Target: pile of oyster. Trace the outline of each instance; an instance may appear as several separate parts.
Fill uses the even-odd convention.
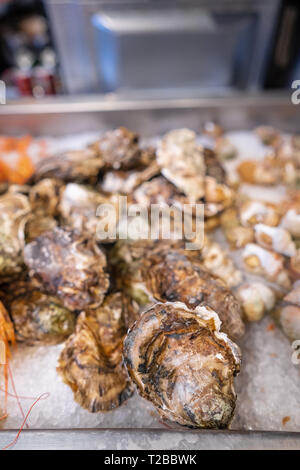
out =
[[[236,149],[226,138],[221,127],[209,122],[203,130],[212,140],[210,148],[200,146],[196,133],[187,129],[173,130],[163,137],[156,148],[142,147],[136,134],[124,128],[109,131],[84,150],[71,151],[40,161],[28,186],[11,185],[0,197],[0,298],[10,314],[17,340],[29,345],[65,343],[57,369],[64,382],[72,389],[76,402],[91,412],[107,412],[123,404],[137,391],[142,397],[152,402],[163,419],[189,427],[226,428],[232,421],[236,401],[234,378],[240,370],[241,356],[238,344],[245,332],[244,320],[257,321],[267,312],[272,312],[290,339],[300,338],[300,196],[289,183],[289,195],[281,206],[238,197],[238,185],[223,168],[224,159],[236,158]],[[204,204],[205,233],[202,245],[193,250],[187,249],[186,239],[98,239],[98,229],[107,222],[97,216],[97,208],[103,204],[117,205],[117,197],[126,195],[128,204],[148,208],[152,203],[183,208],[185,204]],[[299,139],[291,138],[290,147],[269,135],[266,144],[276,148],[276,158],[299,166]],[[214,240],[214,232],[221,229],[232,250],[241,250],[245,269],[256,276],[253,282],[245,282],[244,273],[237,268],[226,250]],[[287,167],[278,163],[278,168]]]

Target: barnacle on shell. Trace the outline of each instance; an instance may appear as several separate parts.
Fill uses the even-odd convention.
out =
[[[67,231],[60,228],[56,228],[40,236],[26,246],[24,250],[24,256],[25,262],[30,271],[30,275],[34,278],[37,284],[43,289],[50,294],[57,295],[62,301],[65,307],[73,311],[96,307],[100,305],[108,288],[109,284],[108,274],[106,272],[106,258],[104,254],[92,238],[87,238],[83,235],[71,231]]]
[[[98,308],[81,313],[78,318],[75,332],[67,341],[59,359],[58,371],[66,384],[70,386],[74,393],[74,400],[90,412],[106,412],[116,408],[129,399],[133,392],[133,388],[122,360],[123,339],[126,333],[124,314],[127,308],[127,301],[120,292],[107,295],[103,304]]]
[[[129,331],[124,343],[124,359],[130,375],[142,397],[152,402],[162,417],[176,423],[193,428],[226,428],[230,423],[234,412],[236,397],[234,390],[234,376],[239,372],[240,364],[240,355],[239,348],[229,340],[227,336],[219,332],[220,322],[217,313],[206,307],[198,307],[193,311],[180,302],[156,304],[143,314]]]

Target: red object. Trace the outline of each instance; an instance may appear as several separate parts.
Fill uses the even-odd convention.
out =
[[[14,71],[14,80],[19,92],[21,96],[32,96],[32,88],[31,77],[30,73],[19,70]]]

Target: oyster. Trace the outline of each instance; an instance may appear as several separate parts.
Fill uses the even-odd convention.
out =
[[[235,207],[231,207],[222,212],[220,220],[222,229],[227,240],[233,248],[240,248],[244,246],[248,243],[252,243],[254,240],[254,231],[252,227],[245,227],[241,225],[238,215],[237,209]]]
[[[40,181],[30,188],[29,193],[29,199],[32,209],[37,215],[57,216],[57,209],[60,197],[60,193],[63,183],[57,179],[45,178]]]
[[[233,262],[224,249],[218,243],[209,241],[207,240],[202,249],[201,254],[202,267],[212,274],[220,278],[227,286],[232,287],[236,286],[241,282],[242,278],[242,273],[236,267]]]
[[[215,152],[212,150],[208,148],[204,148],[204,154],[203,152],[205,166],[206,168],[206,176],[209,176],[216,179],[217,183],[222,184],[226,183],[226,172],[219,160]]]
[[[139,140],[138,135],[123,127],[121,127],[112,131],[108,131],[104,136],[90,146],[97,154],[99,158],[103,163],[105,168],[115,169],[129,170],[139,165],[142,157],[142,153],[138,143]]]
[[[64,307],[60,300],[56,297],[45,294],[37,290],[33,290],[15,298],[9,305],[9,311],[15,327],[16,339],[21,342],[31,345],[42,343],[55,344],[62,342],[74,331],[75,325],[75,317],[74,313]]]
[[[204,194],[205,202],[205,215],[210,216],[222,211],[232,205],[234,200],[234,191],[224,184],[219,184],[215,178],[208,176],[205,179],[205,196]]]
[[[26,243],[30,243],[38,237],[48,231],[53,229],[58,226],[57,220],[54,217],[46,215],[35,215],[31,214],[28,218],[25,228],[25,233]]]
[[[299,248],[294,255],[290,258],[289,263],[289,273],[291,277],[291,278],[295,280],[300,279],[300,248]]]
[[[232,338],[240,338],[244,332],[244,325],[241,319],[241,310],[238,302],[222,280],[209,273],[204,267],[202,253],[195,250],[189,251],[184,250],[184,242],[180,240],[176,241],[159,240],[153,241],[118,242],[110,253],[109,259],[114,269],[118,287],[126,291],[140,306],[145,307],[156,301],[180,301],[193,308],[201,304],[205,304],[218,311],[224,331]]]
[[[282,138],[278,130],[270,126],[260,126],[255,129],[256,134],[264,145],[268,145],[273,147],[277,147],[281,144],[282,140]]]
[[[214,139],[216,139],[220,137],[224,134],[224,129],[221,125],[214,121],[207,121],[203,124],[202,133]]]
[[[237,167],[237,171],[242,181],[249,184],[266,185],[272,185],[279,184],[281,178],[282,172],[280,167],[272,160],[266,158],[262,161],[252,160],[243,160]]]
[[[58,211],[60,215],[62,224],[69,229],[74,229],[80,232],[85,232],[92,236],[97,236],[97,229],[101,223],[101,218],[97,214],[97,208],[102,204],[112,204],[112,199],[107,195],[102,194],[89,187],[74,183],[68,183],[62,191]]]
[[[221,161],[224,160],[228,160],[236,157],[237,155],[237,149],[233,143],[231,143],[229,139],[225,137],[221,136],[216,139],[215,144],[214,150]]]
[[[27,197],[21,194],[7,193],[0,197],[0,279],[2,283],[20,274],[24,268],[23,255],[24,237],[25,225],[29,215],[31,208]]]
[[[106,172],[103,178],[101,185],[101,189],[106,192],[111,193],[117,192],[123,194],[131,194],[133,190],[143,183],[160,173],[160,169],[156,162],[153,162],[147,167],[135,170],[125,171],[118,170],[110,171]]]
[[[207,307],[197,307],[194,311],[190,310],[181,302],[170,303],[156,304],[144,313],[129,331],[124,343],[124,359],[130,375],[136,385],[141,396],[153,403],[162,417],[178,424],[195,428],[226,428],[231,422],[235,408],[236,396],[234,390],[234,377],[240,370],[240,352],[238,347],[228,339],[226,335],[219,333],[220,322],[217,314]]]
[[[296,340],[300,340],[300,282],[298,279],[294,284],[291,290],[276,307],[272,313],[275,319],[278,323],[284,333],[291,341]]]
[[[106,267],[106,258],[104,254],[97,245],[93,239],[89,239],[75,232],[66,231],[60,228],[56,228],[42,235],[26,246],[24,250],[24,254],[25,262],[30,271],[30,275],[35,279],[36,283],[42,287],[47,293],[57,295],[62,301],[65,307],[73,311],[78,310],[82,310],[88,307],[95,308],[100,305],[109,286],[109,280],[108,275],[105,271]]]
[[[67,151],[61,154],[44,159],[39,162],[36,167],[35,172],[32,178],[33,183],[45,178],[54,178],[69,182],[86,182],[93,183],[97,181],[98,175],[100,170],[103,166],[103,160],[91,149],[86,149],[80,150]]]
[[[230,336],[234,340],[242,337],[244,333],[244,326],[241,316],[240,304],[220,278],[216,277],[203,268],[203,264],[195,259],[190,260],[182,250],[170,249],[164,253],[155,254],[152,259],[153,263],[150,266],[151,258],[149,254],[142,271],[146,288],[156,300],[173,302],[178,301],[185,303],[189,308],[195,308],[199,305],[207,305],[218,312],[222,325],[222,330]]]
[[[188,203],[187,197],[180,193],[174,185],[166,180],[164,177],[156,177],[149,182],[145,182],[134,191],[133,196],[134,201],[142,206],[148,207],[152,204],[156,204],[167,205],[172,206],[173,205],[181,209],[183,205]]]
[[[174,130],[165,135],[158,147],[157,152],[157,161],[162,170],[162,174],[170,181],[181,191],[190,198],[192,202],[204,197],[204,186],[205,166],[202,146],[198,145],[196,139],[196,135],[193,131],[186,129]]]
[[[119,292],[107,295],[102,306],[90,311],[82,312],[78,318],[75,332],[67,341],[59,359],[57,370],[66,384],[70,386],[74,393],[75,401],[91,412],[106,412],[116,408],[129,399],[133,392],[133,388],[130,382],[126,369],[123,364],[122,354],[123,342],[126,331],[123,315],[127,305],[122,294]]]

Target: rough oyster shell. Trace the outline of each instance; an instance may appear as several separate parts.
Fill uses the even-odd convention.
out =
[[[126,171],[121,171],[116,170],[105,173],[103,180],[101,184],[101,189],[106,192],[111,193],[117,192],[123,194],[131,194],[133,190],[143,183],[149,180],[160,172],[160,169],[156,162],[153,162],[147,167],[136,170]]]
[[[206,168],[206,176],[208,176],[212,177],[216,179],[217,183],[222,184],[226,183],[226,172],[219,160],[215,152],[212,150],[208,148],[204,148],[204,154],[203,152],[205,166]]]
[[[37,165],[31,181],[36,182],[45,178],[54,178],[69,182],[86,182],[93,183],[97,181],[98,175],[100,170],[103,166],[103,162],[96,152],[91,149],[86,149],[80,150],[67,151],[63,153],[40,161]]]
[[[12,278],[21,273],[24,268],[23,253],[25,225],[29,215],[31,208],[27,197],[21,194],[7,193],[0,197],[0,279],[2,283]]]
[[[240,355],[239,348],[224,335],[219,333],[219,319],[215,312],[205,307],[198,307],[192,311],[179,301],[174,303],[156,304],[141,316],[128,333],[124,343],[124,359],[131,377],[137,386],[141,396],[152,402],[162,417],[185,426],[205,428],[226,428],[230,423],[234,412],[236,397],[234,390],[234,376],[239,372],[240,364]]]
[[[193,201],[196,201],[204,196],[204,185],[205,167],[202,146],[198,145],[196,141],[196,134],[192,131],[188,129],[174,130],[166,134],[158,146],[157,153],[157,161],[162,170],[162,174],[176,186],[181,191]]]
[[[74,183],[69,183],[63,188],[58,209],[62,224],[67,228],[73,230],[77,230],[80,232],[85,232],[93,237],[97,237],[97,229],[101,223],[101,218],[97,214],[97,208],[102,204],[112,204],[113,202],[111,198],[107,195],[102,194],[94,190],[90,187]]]
[[[97,154],[99,158],[103,163],[105,168],[109,168],[117,170],[121,169],[124,170],[129,170],[139,165],[142,157],[138,142],[139,140],[138,135],[123,127],[107,132],[97,141],[90,146]]]
[[[70,386],[74,393],[75,401],[91,412],[105,412],[115,409],[127,400],[134,391],[123,363],[122,355],[123,341],[126,331],[123,315],[125,308],[123,294],[119,292],[108,295],[101,307],[81,313],[78,319],[75,332],[67,341],[65,347],[60,356],[57,370],[66,384]]]
[[[50,294],[57,295],[62,301],[65,307],[71,310],[82,310],[88,307],[95,308],[100,305],[109,286],[109,280],[108,275],[105,271],[106,267],[106,258],[104,254],[97,245],[94,240],[86,237],[75,232],[66,231],[60,228],[56,228],[42,235],[26,246],[24,250],[24,254],[25,262],[30,271],[30,274],[43,289]]]
[[[56,344],[63,341],[74,332],[75,324],[75,317],[74,313],[64,307],[58,298],[44,294],[39,291],[35,290],[17,297],[9,304],[9,311],[15,327],[16,339],[21,342],[31,345],[40,344]]]
[[[209,273],[203,266],[202,251],[184,251],[184,241],[174,241],[160,240],[158,241],[146,241],[124,242],[119,241],[110,253],[109,259],[114,268],[118,286],[126,291],[140,306],[147,306],[155,301],[180,301],[192,308],[204,303],[217,311],[222,322],[222,327],[227,334],[234,339],[239,338],[244,334],[244,325],[241,319],[240,305],[231,292],[221,279]]]
[[[189,308],[194,308],[200,305],[207,305],[218,312],[222,325],[222,330],[228,334],[234,340],[242,337],[244,333],[244,326],[241,316],[240,304],[231,292],[221,280],[211,274],[203,268],[203,265],[195,260],[189,260],[186,255],[182,251],[170,249],[167,253],[161,254],[160,259],[153,259],[153,264],[149,267],[150,255],[144,264],[143,275],[147,291],[151,293],[154,298],[161,301],[168,301],[172,302],[177,301],[184,302]]]

